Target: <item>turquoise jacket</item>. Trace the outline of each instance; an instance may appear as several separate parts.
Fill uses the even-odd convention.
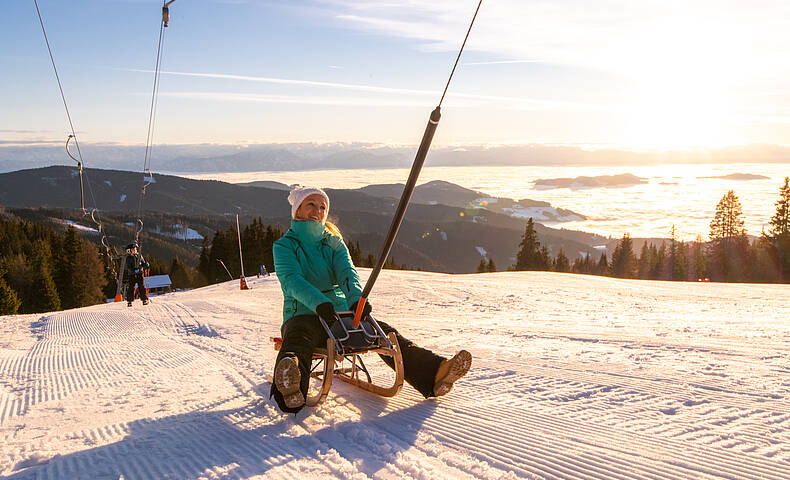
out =
[[[284,321],[298,315],[311,314],[316,315],[315,308],[322,303],[331,302],[337,311],[347,310],[360,298],[362,290],[358,274],[352,262],[347,248],[342,239],[326,230],[323,224],[315,221],[300,221],[292,220],[290,229],[281,238],[274,242],[273,251],[275,270],[282,289],[284,298],[283,313]]]

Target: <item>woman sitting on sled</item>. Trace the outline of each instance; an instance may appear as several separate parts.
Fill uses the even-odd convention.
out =
[[[337,227],[327,220],[329,201],[327,194],[320,188],[298,187],[289,193],[288,200],[292,207],[291,227],[273,246],[275,269],[284,297],[282,336],[282,346],[277,357],[271,389],[271,393],[282,411],[296,413],[304,407],[309,385],[309,377],[313,351],[326,345],[328,335],[319,320],[319,315],[330,327],[338,318],[336,311],[355,310],[362,291],[358,275]],[[378,321],[384,333],[395,332],[402,352],[405,380],[427,398],[447,394],[456,381],[467,373],[471,365],[471,354],[464,349],[449,359],[417,346],[384,322]],[[371,312],[370,303],[365,303],[364,317]]]

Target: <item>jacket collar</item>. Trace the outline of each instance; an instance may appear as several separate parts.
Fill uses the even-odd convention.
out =
[[[304,221],[292,220],[289,231],[298,239],[310,242],[311,241],[320,241],[325,235],[325,227],[322,223],[314,221]]]

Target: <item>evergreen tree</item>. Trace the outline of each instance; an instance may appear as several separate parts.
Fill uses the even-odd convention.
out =
[[[557,272],[570,272],[570,264],[569,260],[561,248],[554,261],[554,266],[553,270]]]
[[[650,267],[651,263],[651,251],[648,246],[648,242],[643,242],[642,246],[638,260],[637,277],[641,279],[645,279],[649,278]]]
[[[749,245],[744,224],[742,209],[740,202],[733,190],[729,190],[722,198],[717,205],[714,219],[710,225],[710,237],[711,241],[709,266],[713,277],[718,280],[731,281],[743,280],[746,275],[746,270],[748,266],[748,255]]]
[[[31,291],[34,283],[34,274],[31,263],[23,253],[18,253],[5,258],[6,276],[7,282],[10,288],[14,291],[21,302],[19,309],[19,313],[34,313],[28,308],[32,295]]]
[[[541,250],[541,244],[537,239],[537,235],[535,231],[533,219],[529,217],[526,228],[520,244],[520,249],[516,257],[516,263],[513,269],[519,271],[524,270],[541,270],[546,268],[547,264],[544,260]]]
[[[742,207],[738,198],[735,194],[733,190],[729,190],[722,198],[719,202],[716,208],[714,220],[710,223],[710,237],[712,241],[726,241],[738,236],[745,235],[746,231],[744,225]]]
[[[477,273],[483,273],[487,271],[487,264],[485,260],[486,259],[481,259],[479,264],[477,268]]]
[[[43,240],[37,240],[34,245],[34,250],[32,260],[33,282],[29,289],[30,295],[27,299],[26,313],[35,313],[55,311],[60,310],[61,304],[55,283],[52,276],[51,259],[51,255],[47,243]]]
[[[782,266],[777,257],[776,252],[770,238],[764,235],[758,241],[754,242],[752,250],[752,256],[754,263],[753,275],[751,281],[762,283],[777,283],[783,281],[783,277]]]
[[[776,208],[776,212],[774,216],[773,215],[770,222],[771,228],[770,233],[773,238],[778,238],[790,236],[790,177],[785,177],[784,184],[780,189],[780,199],[775,202]]]
[[[669,272],[669,278],[674,280],[672,273],[674,272],[676,259],[678,242],[676,229],[674,223],[670,230],[670,241],[669,252],[667,260],[667,268]]]
[[[543,245],[540,250],[538,260],[538,266],[537,270],[550,271],[553,263],[551,259],[550,254],[547,247]]]
[[[574,273],[585,273],[584,270],[584,263],[587,257],[583,256],[579,256],[581,257],[577,257],[571,265],[571,272]]]
[[[4,255],[0,255],[0,315],[11,315],[17,313],[21,305],[21,301],[16,293],[10,285],[6,281],[4,277],[7,272],[7,267],[4,261],[5,260]],[[9,238],[6,234],[5,229],[0,228],[0,240]],[[0,249],[2,249],[2,243],[0,243]]]
[[[652,242],[647,249],[646,270],[644,278],[647,279],[658,279],[658,271],[660,271],[660,261],[658,252],[658,248]]]
[[[348,246],[349,254],[353,264],[356,266],[362,266],[362,252],[358,242],[353,242],[349,241]]]
[[[161,259],[157,257],[144,257],[149,264],[149,275],[163,275],[168,273],[169,271],[168,265]]]
[[[650,278],[657,279],[668,279],[669,275],[667,266],[668,260],[667,246],[663,240],[659,247],[655,251],[654,269]]]
[[[693,258],[693,271],[694,277],[698,280],[704,280],[708,279],[707,262],[704,251],[704,243],[700,234],[698,236],[692,247],[692,251],[691,255]]]
[[[608,260],[605,252],[603,252],[600,257],[595,269],[595,275],[610,275],[610,268]]]
[[[592,255],[582,253],[582,255],[574,260],[571,270],[573,273],[588,274],[593,274],[595,270],[595,266],[592,260]]]
[[[67,309],[75,308],[81,306],[80,291],[85,286],[77,281],[79,268],[78,257],[82,247],[81,241],[76,231],[73,227],[69,227],[63,240],[53,249],[56,271],[54,277],[61,303],[62,308]]]
[[[683,281],[687,280],[687,267],[686,248],[684,242],[680,241],[676,238],[676,231],[675,226],[673,223],[670,233],[670,249],[668,261],[669,273],[669,279],[676,281]]]
[[[53,247],[53,252],[57,252],[54,259],[56,271],[54,277],[61,303],[62,308],[67,309],[96,304],[105,301],[103,288],[107,281],[104,271],[104,266],[99,258],[96,248],[91,244],[81,239],[74,228],[70,227],[63,240]]]
[[[776,214],[771,218],[770,225],[770,235],[763,235],[765,246],[773,259],[779,272],[784,282],[790,282],[790,177],[785,177],[784,185],[780,189],[780,199],[775,203],[776,207]]]
[[[101,288],[107,283],[108,270],[99,259],[97,247],[79,237],[75,228],[70,228],[63,234],[48,226],[18,220],[12,218],[0,218],[0,254],[8,268],[5,280],[21,303],[17,310],[22,313],[34,313],[81,306],[102,302],[107,298]]]
[[[210,260],[210,241],[205,237],[202,242],[201,251],[198,264],[197,273],[196,286],[203,286],[208,284],[211,277]]]
[[[283,236],[283,232],[279,228],[273,227],[271,225],[266,227],[266,232],[264,252],[264,264],[268,272],[274,272],[273,247],[273,243]],[[357,249],[359,246],[357,243]]]
[[[223,263],[228,270],[232,278],[238,278],[239,274],[239,261],[238,242],[235,229],[231,227],[226,231],[217,231],[214,236],[211,242],[211,246],[208,252],[207,277],[209,283],[223,282],[228,280],[228,273],[222,266]]]
[[[621,278],[635,278],[637,271],[637,262],[633,250],[633,243],[629,233],[625,233],[623,237],[617,244],[613,253],[611,268],[613,276]]]
[[[17,313],[22,302],[18,297],[13,289],[8,285],[4,279],[0,275],[0,315],[12,315]]]
[[[675,257],[672,269],[671,279],[677,281],[688,281],[688,261],[686,243],[679,241],[676,247]]]
[[[496,266],[492,258],[489,258],[489,260],[487,266],[487,271],[490,272],[496,272],[497,270]]]
[[[242,231],[241,237],[243,258],[244,258],[245,275],[256,275],[260,270],[260,265],[264,265],[264,260],[266,244],[266,229],[260,217],[253,220],[253,222],[245,227]]]
[[[79,267],[74,273],[73,282],[77,296],[76,297],[76,306],[87,306],[105,302],[106,298],[104,295],[103,288],[106,283],[106,278],[104,274],[104,267],[99,257],[98,251],[93,245],[86,241],[80,239],[80,245],[76,255],[76,260]]]
[[[191,287],[192,283],[192,276],[187,266],[176,256],[171,262],[169,270],[169,274],[173,288],[182,289]]]

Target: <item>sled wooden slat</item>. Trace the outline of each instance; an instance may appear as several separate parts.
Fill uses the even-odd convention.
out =
[[[335,344],[333,338],[327,338],[327,344],[326,351],[322,354],[317,351],[313,354],[314,362],[317,357],[323,362],[323,369],[314,372],[315,378],[323,380],[321,385],[315,392],[309,389],[307,398],[305,400],[305,404],[310,407],[316,406],[323,402],[328,394],[331,388],[332,381],[335,364]]]
[[[391,397],[397,394],[402,388],[404,377],[402,357],[399,344],[394,333],[390,333],[388,337],[394,348],[380,348],[369,350],[364,353],[376,353],[382,355],[392,357],[395,369],[395,379],[392,386],[388,387],[383,387],[367,381],[359,379],[358,371],[346,372],[350,369],[336,369],[335,374],[340,380],[384,397]]]
[[[322,382],[320,387],[309,390],[305,403],[308,406],[313,407],[322,403],[330,391],[333,377],[362,389],[384,397],[391,397],[397,394],[403,386],[404,376],[402,353],[395,334],[391,332],[387,336],[393,348],[381,347],[337,357],[334,339],[328,337],[326,349],[317,347],[313,353],[313,369],[311,377]],[[366,353],[373,353],[393,358],[395,378],[391,386],[385,387],[360,378],[360,372],[365,373],[370,380],[370,377],[359,358]],[[283,340],[279,337],[269,337],[274,345],[275,350],[280,350]],[[336,358],[339,358],[339,365],[335,366]]]

